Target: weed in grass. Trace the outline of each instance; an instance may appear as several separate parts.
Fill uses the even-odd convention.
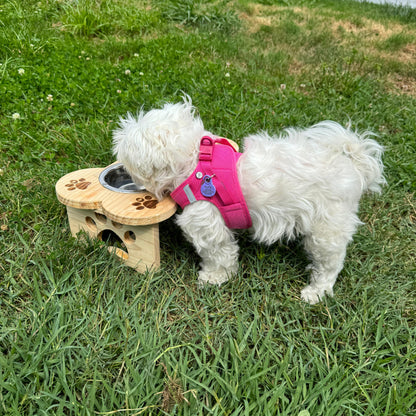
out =
[[[102,1],[90,0],[79,0],[62,5],[62,11],[56,16],[61,22],[56,24],[64,29],[77,36],[98,37],[113,35],[122,36],[135,34],[144,36],[150,33],[160,22],[160,18],[159,13],[146,7],[140,3],[134,2],[127,0],[123,2]]]
[[[238,25],[238,19],[234,11],[227,9],[224,10],[223,3],[219,2],[209,2],[205,3],[197,0],[184,0],[178,1],[162,0],[158,0],[157,3],[163,17],[170,21],[177,22],[184,25],[188,25],[211,30],[219,30],[228,33],[234,30]]]
[[[108,24],[101,19],[102,14],[100,9],[97,10],[97,6],[100,7],[100,3],[98,3],[94,0],[78,0],[78,1],[64,5],[64,12],[65,16],[63,22],[65,28],[69,28],[74,34],[86,36],[97,35],[104,32],[106,27]]]

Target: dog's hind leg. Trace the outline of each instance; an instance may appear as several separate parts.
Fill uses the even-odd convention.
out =
[[[343,267],[347,246],[351,239],[356,227],[357,221],[356,217],[352,216],[350,221],[344,219],[343,224],[319,224],[314,227],[314,232],[306,236],[304,240],[304,246],[312,261],[311,265],[308,267],[311,271],[310,284],[301,291],[301,295],[302,299],[311,304],[315,304],[323,298],[325,294],[333,296],[333,287],[339,274]]]
[[[218,209],[211,203],[204,201],[200,201],[185,207],[183,213],[177,217],[177,223],[183,231],[186,237],[194,246],[201,259],[201,269],[199,273],[198,282],[201,286],[207,284],[213,284],[220,285],[228,280],[232,275],[236,274],[238,267],[238,253],[239,249],[233,233],[226,225]]]

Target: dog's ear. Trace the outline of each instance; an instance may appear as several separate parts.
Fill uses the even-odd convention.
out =
[[[131,113],[127,113],[126,118],[120,118],[117,128],[113,132],[113,154],[118,158],[118,154],[122,152],[124,148],[128,147],[132,137],[134,135],[136,128],[138,122]],[[143,113],[141,112],[138,117],[141,117]]]

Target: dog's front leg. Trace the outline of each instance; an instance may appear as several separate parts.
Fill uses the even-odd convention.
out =
[[[177,217],[177,223],[182,229],[186,237],[194,246],[202,261],[198,281],[200,285],[211,284],[221,285],[237,272],[238,268],[238,246],[233,233],[226,225],[218,209],[211,203],[204,201],[199,201],[186,206],[182,214]]]

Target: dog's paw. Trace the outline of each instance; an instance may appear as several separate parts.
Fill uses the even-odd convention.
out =
[[[321,301],[325,295],[333,296],[333,292],[332,289],[319,288],[311,285],[307,285],[301,292],[301,299],[312,305],[317,303]]]
[[[214,272],[200,271],[198,276],[198,280],[197,283],[199,288],[203,288],[204,286],[211,285],[216,285],[221,286],[221,285],[229,280],[229,276],[230,275],[225,272]]]

